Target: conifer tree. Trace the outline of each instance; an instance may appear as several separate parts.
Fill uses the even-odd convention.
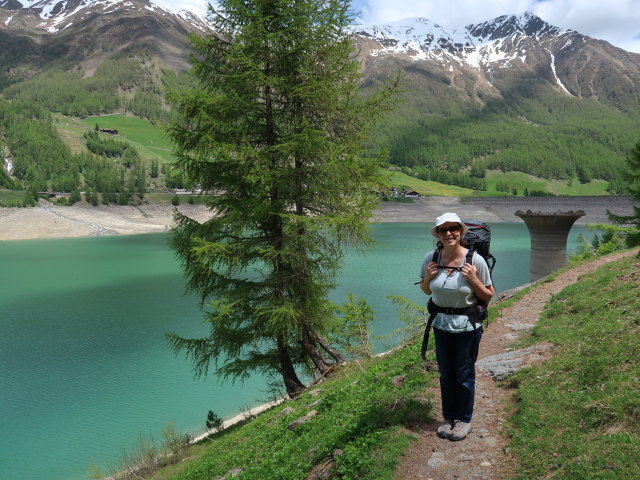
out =
[[[178,118],[169,126],[169,134],[176,143],[177,167],[189,184],[217,194],[206,198],[213,217],[203,224],[179,214],[171,243],[183,265],[189,290],[198,294],[206,308],[210,331],[206,338],[189,339],[168,335],[174,351],[185,351],[193,360],[196,375],[205,375],[212,361],[222,378],[245,378],[250,371],[279,372],[290,397],[305,389],[296,369],[304,364],[324,376],[345,357],[327,339],[332,326],[334,305],[328,300],[346,244],[362,245],[369,242],[368,221],[381,187],[378,160],[361,156],[365,132],[377,116],[388,108],[396,86],[392,85],[365,100],[359,93],[360,73],[349,31],[351,19],[348,0],[258,0],[253,2],[222,0],[209,12],[214,34],[192,38],[194,73],[200,85],[169,96]]]
[[[634,199],[640,201],[640,140],[632,149],[627,161],[627,167],[628,191],[633,195]],[[616,215],[608,212],[610,218],[616,223],[634,225],[635,229],[627,234],[626,242],[627,246],[631,247],[640,245],[640,207],[634,205],[634,214],[627,216]]]

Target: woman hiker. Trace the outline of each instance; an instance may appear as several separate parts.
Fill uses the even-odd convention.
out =
[[[424,258],[420,274],[420,288],[431,297],[431,312],[437,311],[433,319],[436,355],[440,376],[441,399],[444,423],[437,428],[437,436],[454,441],[462,440],[470,433],[474,402],[475,384],[475,364],[483,331],[481,322],[470,315],[461,312],[473,312],[478,304],[487,305],[495,293],[488,266],[481,256],[474,252],[470,263],[466,263],[468,250],[464,238],[467,228],[456,213],[445,213],[437,218],[431,233],[437,240],[438,249],[428,252]],[[435,251],[437,262],[433,261]]]

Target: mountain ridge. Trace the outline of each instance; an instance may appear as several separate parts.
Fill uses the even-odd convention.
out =
[[[185,10],[169,9],[151,0],[22,0],[0,0],[0,66],[12,80],[27,78],[44,69],[53,62],[63,59],[73,67],[76,63],[83,68],[101,62],[129,46],[143,46],[157,57],[162,65],[175,70],[189,69],[188,33],[193,32],[204,33],[209,27],[199,16]],[[15,53],[16,49],[25,51],[23,58]]]
[[[427,18],[410,18],[383,25],[354,25],[353,30],[365,67],[386,58],[401,62],[422,62],[431,64],[430,69],[440,72],[442,77],[453,76],[445,72],[461,71],[476,78],[479,89],[493,96],[501,89],[493,83],[500,70],[525,68],[545,77],[559,92],[576,96],[602,97],[592,88],[593,82],[582,79],[574,73],[583,71],[589,62],[603,63],[635,90],[640,91],[640,55],[624,51],[602,40],[593,39],[573,30],[556,27],[529,12],[521,14],[500,16],[493,19],[465,26],[463,30],[448,30]],[[94,38],[95,47],[83,47],[87,56],[106,49],[102,44],[125,43],[127,34],[137,40],[147,36],[167,49],[171,49],[160,33],[171,32],[168,36],[178,56],[188,57],[186,33],[190,31],[205,32],[210,28],[203,17],[173,4],[151,0],[0,0],[0,32],[26,36],[40,44],[49,43],[53,34],[53,43],[88,45],[88,30],[99,30],[102,38]],[[187,62],[172,61],[170,67],[188,68]],[[615,107],[624,109],[629,103],[627,97]],[[68,37],[62,42],[58,41],[61,35]],[[126,32],[122,31],[122,24],[126,24]]]
[[[593,77],[593,71],[602,67],[611,68],[630,84],[635,91],[640,91],[640,54],[625,51],[602,40],[596,40],[569,29],[563,30],[547,23],[533,14],[527,12],[521,15],[507,15],[485,22],[467,25],[463,31],[447,31],[427,19],[408,19],[381,26],[357,26],[354,31],[359,38],[359,44],[369,58],[378,59],[393,57],[402,61],[430,63],[444,75],[446,70],[472,69],[482,82],[487,93],[496,93],[494,80],[501,75],[499,70],[522,69],[537,70],[538,75],[545,77],[559,92],[579,97],[599,97],[593,89],[594,83],[576,74],[588,67],[585,57],[593,64],[589,76]],[[615,106],[625,108],[629,104],[621,101]]]
[[[625,51],[602,40],[593,39],[574,30],[555,27],[530,12],[514,15],[506,15],[451,31],[426,18],[411,18],[383,25],[353,25],[352,30],[363,73],[362,91],[372,91],[402,71],[404,85],[400,100],[401,108],[387,117],[368,147],[383,146],[390,152],[390,161],[420,178],[477,189],[486,188],[482,181],[487,170],[518,171],[545,178],[562,180],[599,178],[611,182],[621,180],[625,156],[633,145],[631,133],[640,118],[640,54]],[[122,96],[118,109],[130,108],[132,99],[150,119],[167,108],[162,97],[163,68],[178,71],[189,69],[188,32],[200,33],[211,29],[201,17],[145,0],[0,0],[0,92],[7,98],[36,99],[33,89],[42,88],[42,78],[55,69],[75,74],[74,84],[91,96],[92,87],[86,83],[108,59],[138,63],[138,79],[123,79],[106,94]],[[79,115],[105,113],[115,104],[104,100],[85,107],[54,110]],[[60,88],[48,88],[49,95],[58,95]],[[502,186],[502,192],[516,190]],[[24,83],[37,78],[39,83]]]
[[[172,14],[191,24],[197,29],[202,31],[206,31],[206,22],[198,15],[191,11],[185,9],[172,7],[171,3],[159,2],[152,0],[19,0],[2,0],[0,4],[0,8],[31,16],[38,16],[42,21],[35,24],[32,28],[45,30],[49,33],[56,33],[71,26],[75,22],[71,21],[62,26],[66,20],[85,20],[87,13],[96,13],[107,14],[119,11],[134,11],[144,9],[153,12],[159,11],[161,15],[165,12]],[[5,27],[10,26],[14,16],[3,19]]]

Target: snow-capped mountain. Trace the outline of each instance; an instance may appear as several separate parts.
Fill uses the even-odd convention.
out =
[[[209,27],[203,18],[190,11],[171,6],[168,0],[0,0],[0,66],[11,75],[17,67],[22,78],[42,70],[52,60],[63,59],[90,71],[110,56],[126,48],[135,47],[158,60],[158,65],[176,69],[189,68],[188,32],[195,31],[201,33],[207,31]]]
[[[391,65],[405,69],[410,79],[418,76],[428,76],[431,82],[441,82],[454,89],[458,89],[461,95],[476,99],[479,91],[494,96],[502,96],[505,90],[513,87],[514,82],[543,83],[564,95],[596,99],[623,109],[630,108],[639,110],[640,74],[640,54],[630,53],[613,46],[607,42],[590,38],[573,30],[563,30],[547,23],[529,12],[519,15],[507,15],[482,23],[469,25],[460,31],[448,31],[427,19],[414,18],[383,25],[358,25],[354,27],[367,75],[379,77],[390,71]]]
[[[22,26],[28,25],[52,33],[57,33],[85,20],[91,15],[100,14],[104,15],[116,13],[123,14],[133,14],[146,11],[155,13],[164,16],[173,15],[203,30],[207,26],[202,17],[190,11],[180,8],[168,1],[136,0],[0,0],[0,8],[10,13],[4,15],[3,23],[5,27],[9,28],[18,23]]]
[[[520,59],[526,54],[525,48],[529,45],[516,45],[526,39],[540,41],[545,36],[556,37],[572,33],[549,25],[533,14],[527,13],[521,15],[505,16],[499,17],[492,21],[465,27],[464,31],[448,31],[427,19],[415,18],[398,21],[387,25],[359,25],[353,29],[359,37],[368,39],[374,42],[368,53],[373,56],[403,55],[414,60],[457,61],[478,67],[480,62],[489,63]]]
[[[427,19],[414,18],[383,25],[353,25],[366,81],[382,80],[401,68],[407,73],[407,88],[422,89],[425,84],[446,86],[463,101],[485,102],[480,97],[502,97],[516,85],[543,84],[561,94],[604,102],[622,110],[631,108],[640,111],[640,54],[626,52],[604,41],[591,38],[573,30],[563,30],[547,23],[531,13],[508,15],[468,26],[459,31],[449,31]],[[22,71],[39,71],[50,59],[62,57],[86,64],[97,61],[128,46],[144,45],[168,67],[186,69],[189,52],[186,35],[190,31],[205,31],[209,28],[202,16],[183,9],[169,0],[0,0],[0,66],[9,71],[20,65]]]

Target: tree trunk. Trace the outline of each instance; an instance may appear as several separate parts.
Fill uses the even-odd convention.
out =
[[[346,359],[342,353],[337,350],[326,343],[323,338],[314,331],[311,331],[310,333],[321,348],[326,351],[329,355],[335,359],[338,364],[340,364],[346,361]]]
[[[313,342],[313,339],[308,330],[305,327],[303,330],[303,335],[301,343],[302,348],[309,357],[321,375],[325,376],[330,370],[330,365]]]
[[[292,363],[289,352],[289,349],[287,345],[279,339],[278,342],[278,356],[280,365],[280,369],[287,392],[290,398],[295,398],[307,388],[304,385],[298,378]]]

